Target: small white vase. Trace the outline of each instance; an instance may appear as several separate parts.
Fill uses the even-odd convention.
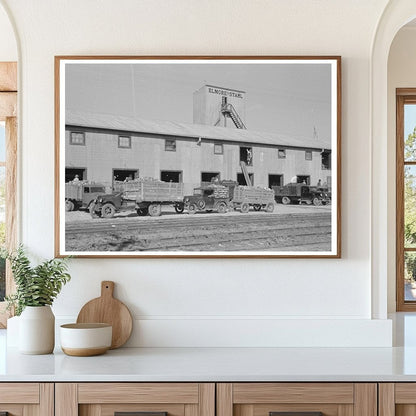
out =
[[[55,318],[50,306],[26,306],[21,315],[19,321],[19,351],[24,354],[48,354],[53,352],[55,337]]]
[[[15,316],[7,319],[7,331],[6,335],[7,343],[7,347],[13,347],[18,348],[19,342],[19,322],[20,318],[19,316]]]

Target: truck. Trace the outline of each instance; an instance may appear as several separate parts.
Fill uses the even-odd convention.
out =
[[[111,194],[103,194],[96,197],[90,209],[90,213],[93,218],[112,218],[117,212],[126,211],[136,211],[138,215],[143,216],[147,215],[154,216],[160,216],[162,212],[162,207],[168,205],[172,205],[177,213],[182,213],[184,209],[183,198],[184,195],[182,183],[165,182],[156,180],[151,178],[141,178],[126,182],[114,182],[114,192]]]
[[[189,214],[194,214],[198,211],[204,211],[209,212],[216,211],[219,213],[224,213],[231,209],[232,207],[230,195],[230,187],[219,184],[210,184],[195,188],[192,195],[185,196],[183,200],[184,209],[188,211]]]
[[[73,181],[65,184],[65,207],[66,211],[71,211],[81,209],[88,209],[97,196],[105,194],[106,190],[105,185],[99,183],[83,181]]]
[[[230,210],[236,209],[246,214],[252,206],[255,211],[263,209],[267,212],[273,212],[274,208],[274,194],[272,190],[268,188],[249,186],[243,186],[239,185],[234,181],[222,181],[217,184],[210,184],[205,186],[194,188],[194,195],[185,196],[184,201],[184,207],[190,215],[199,211],[224,213]]]
[[[296,203],[298,204],[305,203],[308,205],[312,204],[316,206],[325,205],[330,203],[330,198],[329,194],[325,189],[314,186],[307,185],[298,183],[292,183],[282,186],[276,186],[272,187],[275,197],[276,202],[281,203],[285,205]]]

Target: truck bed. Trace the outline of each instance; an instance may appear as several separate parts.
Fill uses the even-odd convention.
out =
[[[274,203],[274,193],[271,189],[259,187],[237,186],[234,190],[233,202],[238,203],[261,204]]]
[[[165,182],[153,180],[155,181],[132,181],[124,183],[118,185],[119,190],[123,192],[123,198],[125,199],[134,201],[139,203],[144,202],[180,202],[183,200],[184,192],[182,183]]]
[[[82,198],[82,183],[81,181],[79,182],[70,182],[65,184],[65,197],[66,199],[77,200],[81,200]]]

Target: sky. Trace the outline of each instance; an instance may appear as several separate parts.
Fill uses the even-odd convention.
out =
[[[404,135],[404,139],[406,140],[409,134],[413,132],[413,131],[416,126],[416,105],[410,104],[412,105],[406,104],[405,107],[404,115],[405,119],[404,130],[405,128]]]
[[[314,139],[314,130],[320,140],[330,143],[331,125],[331,66],[327,63],[277,64],[239,63],[231,64],[193,63],[187,64],[182,62],[177,64],[133,63],[115,64],[79,63],[67,64],[65,81],[66,109],[128,116],[148,119],[167,120],[189,123],[193,122],[193,92],[206,84],[246,91],[246,115],[245,122],[247,129],[252,130],[285,134]]]

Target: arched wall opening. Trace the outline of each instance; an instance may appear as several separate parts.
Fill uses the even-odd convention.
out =
[[[416,88],[416,54],[414,48],[416,41],[416,20],[414,20],[404,26],[398,31],[393,40],[390,49],[388,60],[388,76],[387,103],[388,107],[387,134],[388,139],[387,146],[387,170],[388,178],[394,178],[395,174],[397,157],[395,140],[396,134],[396,88]],[[396,249],[395,204],[396,188],[394,183],[389,183],[388,196],[388,243],[389,261],[387,265],[388,269],[388,311],[393,313],[396,309],[396,264],[395,257]],[[414,291],[410,289],[410,285],[408,283],[409,288],[405,291],[407,300],[412,297]],[[411,107],[407,106],[408,112]]]
[[[395,287],[396,246],[395,241],[396,192],[395,177],[395,88],[403,86],[412,80],[397,68],[401,64],[396,62],[400,48],[396,41],[400,40],[403,34],[412,31],[416,37],[416,30],[406,25],[416,17],[416,5],[413,0],[399,0],[388,4],[381,18],[375,35],[372,52],[371,75],[371,109],[372,121],[371,125],[372,147],[372,245],[372,318],[384,319],[388,313],[395,312],[396,308],[395,298],[396,294]],[[413,86],[416,86],[416,77],[414,77]],[[388,59],[391,50],[391,60]],[[412,60],[416,60],[416,53]],[[402,77],[401,82],[397,79]]]

